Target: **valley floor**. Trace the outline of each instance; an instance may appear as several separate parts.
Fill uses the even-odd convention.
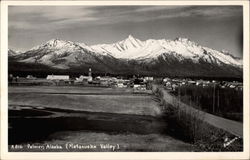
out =
[[[15,87],[9,87],[9,140],[9,151],[18,152],[18,151],[47,152],[69,152],[102,151],[100,152],[110,151],[193,151],[194,149],[192,145],[172,137],[166,134],[167,126],[166,122],[161,117],[162,113],[159,104],[149,92],[143,93],[134,93],[132,89],[118,89],[94,87],[78,87],[46,86],[26,87],[19,86]],[[14,146],[19,144],[19,148]]]

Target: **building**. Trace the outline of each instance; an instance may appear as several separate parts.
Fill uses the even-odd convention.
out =
[[[188,84],[192,85],[196,85],[196,81],[190,80],[189,79]]]
[[[146,82],[153,81],[155,79],[152,77],[144,77],[144,79]]]
[[[49,80],[60,80],[69,81],[69,75],[48,75],[46,79]]]
[[[165,88],[165,89],[172,90],[173,88],[172,87],[172,83],[169,81],[164,84]]]
[[[118,83],[117,82],[116,87],[121,88],[126,88],[128,86],[123,84],[123,83]]]
[[[25,78],[28,79],[35,79],[37,78],[31,75],[29,75]]]
[[[141,90],[145,91],[146,89],[146,85],[144,83],[143,85],[139,84],[135,84],[133,87],[134,90]]]
[[[171,79],[169,78],[164,78],[163,80],[163,84],[164,83],[171,81]]]
[[[76,78],[76,82],[91,82],[93,80],[91,76],[84,76],[82,75],[78,78]]]

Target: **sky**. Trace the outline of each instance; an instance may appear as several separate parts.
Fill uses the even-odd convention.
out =
[[[130,35],[141,40],[154,39],[174,39],[178,37],[187,38],[201,45],[221,51],[222,50],[228,51],[233,55],[242,58],[243,20],[242,6],[155,6],[150,6],[9,6],[8,13],[8,28],[9,48],[14,50],[25,51],[33,47],[41,44],[51,39],[57,38],[70,41],[83,43],[90,45],[106,43],[114,43],[122,40],[126,38]]]

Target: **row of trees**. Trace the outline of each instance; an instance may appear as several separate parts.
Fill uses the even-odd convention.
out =
[[[195,107],[207,112],[210,113],[234,120],[241,121],[243,120],[243,92],[239,90],[237,90],[230,88],[221,88],[217,86],[213,86],[204,88],[203,87],[195,86],[180,86],[177,90],[172,93],[176,95],[177,96],[179,96],[180,100]]]

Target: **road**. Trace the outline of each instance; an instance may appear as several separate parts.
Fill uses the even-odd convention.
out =
[[[227,119],[217,116],[213,115],[209,113],[198,110],[194,108],[193,107],[181,102],[175,97],[169,94],[164,88],[157,85],[153,85],[153,89],[154,91],[158,88],[162,91],[163,95],[163,99],[168,103],[173,105],[174,106],[178,103],[179,106],[181,110],[185,110],[188,113],[196,114],[201,115],[197,117],[201,117],[203,121],[204,121],[213,126],[224,130],[232,134],[242,138],[243,136],[243,125],[242,123]]]

